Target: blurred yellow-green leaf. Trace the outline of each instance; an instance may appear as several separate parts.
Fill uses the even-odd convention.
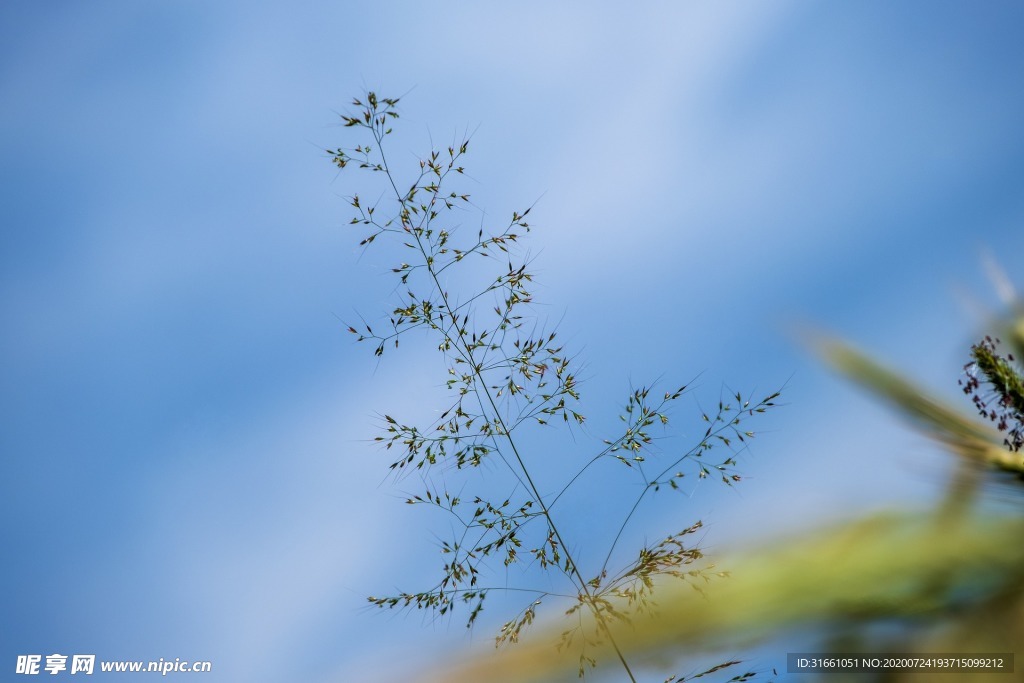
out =
[[[720,565],[729,569],[731,576],[706,583],[701,593],[677,584],[662,586],[658,594],[659,611],[616,630],[616,637],[628,657],[656,661],[679,658],[690,652],[739,648],[776,636],[787,629],[818,623],[859,623],[878,618],[906,617],[938,619],[954,608],[969,613],[972,605],[1011,591],[1019,596],[1024,576],[1024,545],[1017,542],[1024,530],[1024,520],[1014,517],[975,517],[951,529],[936,525],[930,510],[918,513],[895,513],[872,516],[798,536],[779,539],[757,549],[721,558]],[[484,650],[436,672],[433,680],[459,682],[489,681],[495,683],[575,679],[579,652],[571,647],[560,652],[555,646],[562,631],[573,623],[548,622],[515,647]],[[608,652],[591,652],[607,658]],[[1017,633],[1024,637],[1019,621]]]

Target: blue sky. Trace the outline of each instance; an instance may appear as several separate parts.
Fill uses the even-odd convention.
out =
[[[428,348],[403,350],[376,366],[370,349],[353,344],[337,317],[374,316],[389,306],[384,257],[357,250],[344,199],[358,178],[335,173],[322,149],[352,143],[336,116],[365,87],[403,98],[403,153],[473,130],[470,189],[487,222],[536,202],[531,243],[542,310],[585,362],[591,421],[613,414],[630,386],[663,377],[671,386],[701,374],[700,400],[715,401],[720,385],[767,392],[788,381],[784,408],[768,419],[736,493],[699,493],[671,513],[711,522],[710,547],[912,498],[925,502],[941,488],[946,462],[937,451],[819,366],[795,340],[798,324],[813,324],[848,337],[956,400],[956,377],[991,296],[980,254],[989,248],[1019,282],[1015,259],[1024,245],[1024,159],[1021,8],[1010,2],[736,3],[375,3],[8,3],[0,9],[0,81],[3,231],[0,252],[0,382],[4,567],[2,667],[25,653],[94,653],[106,659],[209,659],[226,680],[358,680],[430,659],[430,652],[466,641],[460,627],[365,612],[363,595],[417,582],[436,562],[408,557],[402,543],[429,549],[430,520],[411,514],[384,475],[385,460],[368,444],[376,411],[430,418],[417,395],[438,383]]]

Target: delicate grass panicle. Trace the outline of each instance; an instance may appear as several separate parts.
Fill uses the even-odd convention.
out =
[[[411,181],[401,181],[386,152],[386,139],[397,116],[397,100],[370,93],[353,101],[356,112],[342,117],[346,127],[360,128],[369,140],[352,148],[327,150],[339,169],[354,167],[372,172],[379,181],[368,196],[381,197],[370,204],[354,193],[349,200],[355,214],[350,223],[364,229],[362,246],[390,237],[407,256],[391,268],[399,281],[399,302],[377,332],[367,323],[347,328],[361,341],[372,341],[377,357],[412,329],[431,335],[444,361],[451,398],[434,423],[422,428],[385,413],[382,434],[375,439],[395,455],[389,467],[396,472],[418,472],[424,487],[406,502],[440,509],[452,523],[453,537],[439,545],[443,561],[440,579],[425,591],[369,598],[373,605],[431,610],[441,615],[465,608],[467,626],[474,624],[490,592],[511,590],[529,595],[526,607],[500,628],[496,643],[516,642],[546,600],[560,603],[577,625],[564,632],[562,646],[580,646],[579,675],[595,663],[596,646],[603,645],[619,660],[631,682],[637,679],[616,641],[615,629],[649,606],[657,577],[707,580],[710,567],[697,567],[701,552],[689,543],[700,522],[640,549],[632,562],[616,570],[609,568],[627,525],[645,498],[663,488],[678,489],[688,463],[700,478],[714,477],[729,485],[741,479],[734,471],[735,455],[755,435],[740,423],[774,406],[778,391],[755,401],[734,392],[707,415],[697,445],[675,452],[654,451],[652,429],[669,424],[668,407],[687,392],[686,385],[668,393],[640,387],[629,395],[621,419],[625,425],[598,446],[598,453],[580,461],[579,472],[556,494],[542,494],[524,449],[523,430],[553,424],[585,425],[579,406],[579,384],[573,363],[553,332],[538,332],[538,322],[530,313],[532,275],[516,245],[531,228],[526,219],[531,209],[516,211],[500,229],[458,232],[452,213],[470,208],[470,196],[453,185],[463,173],[469,139],[430,152],[413,167]],[[640,486],[624,489],[623,519],[599,568],[578,565],[578,545],[565,538],[558,517],[572,512],[552,507],[584,471],[603,462],[625,467],[639,478]],[[460,263],[470,258],[489,259],[494,268],[478,292],[449,292],[444,284]],[[488,463],[489,489],[475,493],[465,490],[480,478],[463,479],[459,472]],[[516,577],[546,586],[514,585]],[[556,575],[540,582],[538,572]]]

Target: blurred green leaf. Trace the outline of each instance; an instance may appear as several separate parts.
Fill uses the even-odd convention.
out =
[[[846,344],[835,340],[818,341],[818,350],[830,364],[854,382],[866,388],[908,418],[925,434],[948,446],[954,452],[970,460],[1018,473],[1024,473],[1024,454],[1008,452],[1002,445],[1002,436],[988,425],[932,396],[916,385]]]
[[[1007,539],[1019,539],[1024,531],[1024,519],[991,517],[974,518],[952,528],[936,525],[932,512],[878,515],[796,536],[725,558],[720,565],[728,569],[731,577],[712,580],[699,592],[669,585],[660,588],[657,612],[649,617],[634,617],[632,626],[620,626],[615,635],[626,656],[658,662],[690,652],[740,647],[778,635],[782,630],[815,624],[844,623],[903,616],[940,618],[954,605],[976,602],[1009,589],[1021,590],[1024,546]],[[516,647],[485,651],[466,658],[446,658],[461,663],[437,668],[429,680],[457,683],[570,680],[575,677],[577,658],[575,651],[559,652],[552,644],[562,631],[575,625],[569,621],[545,624]],[[590,653],[608,658],[609,652],[596,650]]]

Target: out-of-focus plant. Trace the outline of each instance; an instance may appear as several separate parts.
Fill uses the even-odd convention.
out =
[[[337,167],[367,170],[378,182],[375,188],[349,198],[355,215],[350,222],[367,230],[360,244],[378,246],[389,238],[398,251],[392,271],[399,283],[400,301],[377,330],[365,323],[347,328],[361,341],[372,341],[376,357],[417,329],[430,337],[441,355],[450,400],[434,423],[422,428],[385,413],[378,443],[398,454],[389,466],[396,475],[418,472],[425,487],[405,502],[442,511],[455,533],[440,543],[443,560],[440,579],[424,590],[368,598],[381,608],[415,608],[445,615],[464,607],[471,627],[492,591],[515,591],[529,596],[523,609],[499,629],[497,644],[518,642],[544,602],[556,602],[573,620],[556,635],[564,651],[575,643],[576,670],[581,677],[603,651],[619,661],[630,681],[637,678],[618,642],[627,630],[618,628],[650,605],[652,592],[662,580],[702,584],[717,573],[697,562],[703,557],[693,540],[700,521],[638,549],[632,561],[617,569],[612,564],[624,532],[642,503],[662,489],[680,489],[686,472],[732,484],[741,478],[735,471],[736,455],[754,435],[745,421],[773,407],[778,391],[754,400],[733,392],[705,414],[696,444],[670,453],[653,448],[657,430],[669,424],[669,407],[688,391],[686,386],[662,393],[645,386],[629,393],[621,418],[623,425],[590,457],[580,461],[578,473],[557,493],[546,495],[538,484],[538,460],[525,451],[524,430],[553,424],[584,425],[577,372],[570,354],[531,315],[533,273],[516,245],[531,228],[525,220],[531,209],[513,212],[510,220],[496,231],[459,232],[457,212],[471,207],[469,194],[457,187],[470,141],[465,139],[419,158],[408,177],[392,165],[386,143],[398,114],[398,99],[369,94],[352,102],[357,111],[342,116],[345,126],[363,131],[369,139],[353,147],[327,150]],[[581,513],[556,505],[584,471],[605,463],[635,477],[623,503],[621,526],[608,539],[603,564],[589,567],[578,562],[578,545],[565,535],[564,519]],[[489,260],[492,270],[469,292],[448,289],[471,258]],[[471,491],[481,478],[463,476],[486,465],[487,490]],[[561,582],[536,580],[537,571],[560,578]],[[715,666],[717,671],[738,664],[731,660]],[[460,277],[479,277],[479,269],[470,269]],[[601,500],[602,509],[616,501]]]
[[[908,651],[915,647],[914,642],[851,642],[857,635],[870,633],[870,625],[900,620],[923,633],[916,647],[923,652],[1013,652],[1024,639],[1024,625],[1020,620],[1020,590],[1024,583],[1024,546],[1016,542],[1024,531],[1024,519],[985,515],[962,525],[937,526],[931,515],[905,511],[874,515],[796,535],[777,537],[737,553],[723,553],[720,562],[730,570],[730,580],[710,583],[701,594],[662,587],[658,611],[617,632],[621,648],[632,661],[658,666],[700,653],[731,653],[796,632],[846,635],[845,651]],[[528,683],[565,680],[560,675],[571,662],[547,643],[561,627],[550,622],[517,648],[448,658],[431,675],[422,677],[432,683]],[[826,642],[819,651],[837,651],[834,642]],[[984,614],[994,615],[991,624],[985,625]],[[768,667],[753,667],[770,675]]]

